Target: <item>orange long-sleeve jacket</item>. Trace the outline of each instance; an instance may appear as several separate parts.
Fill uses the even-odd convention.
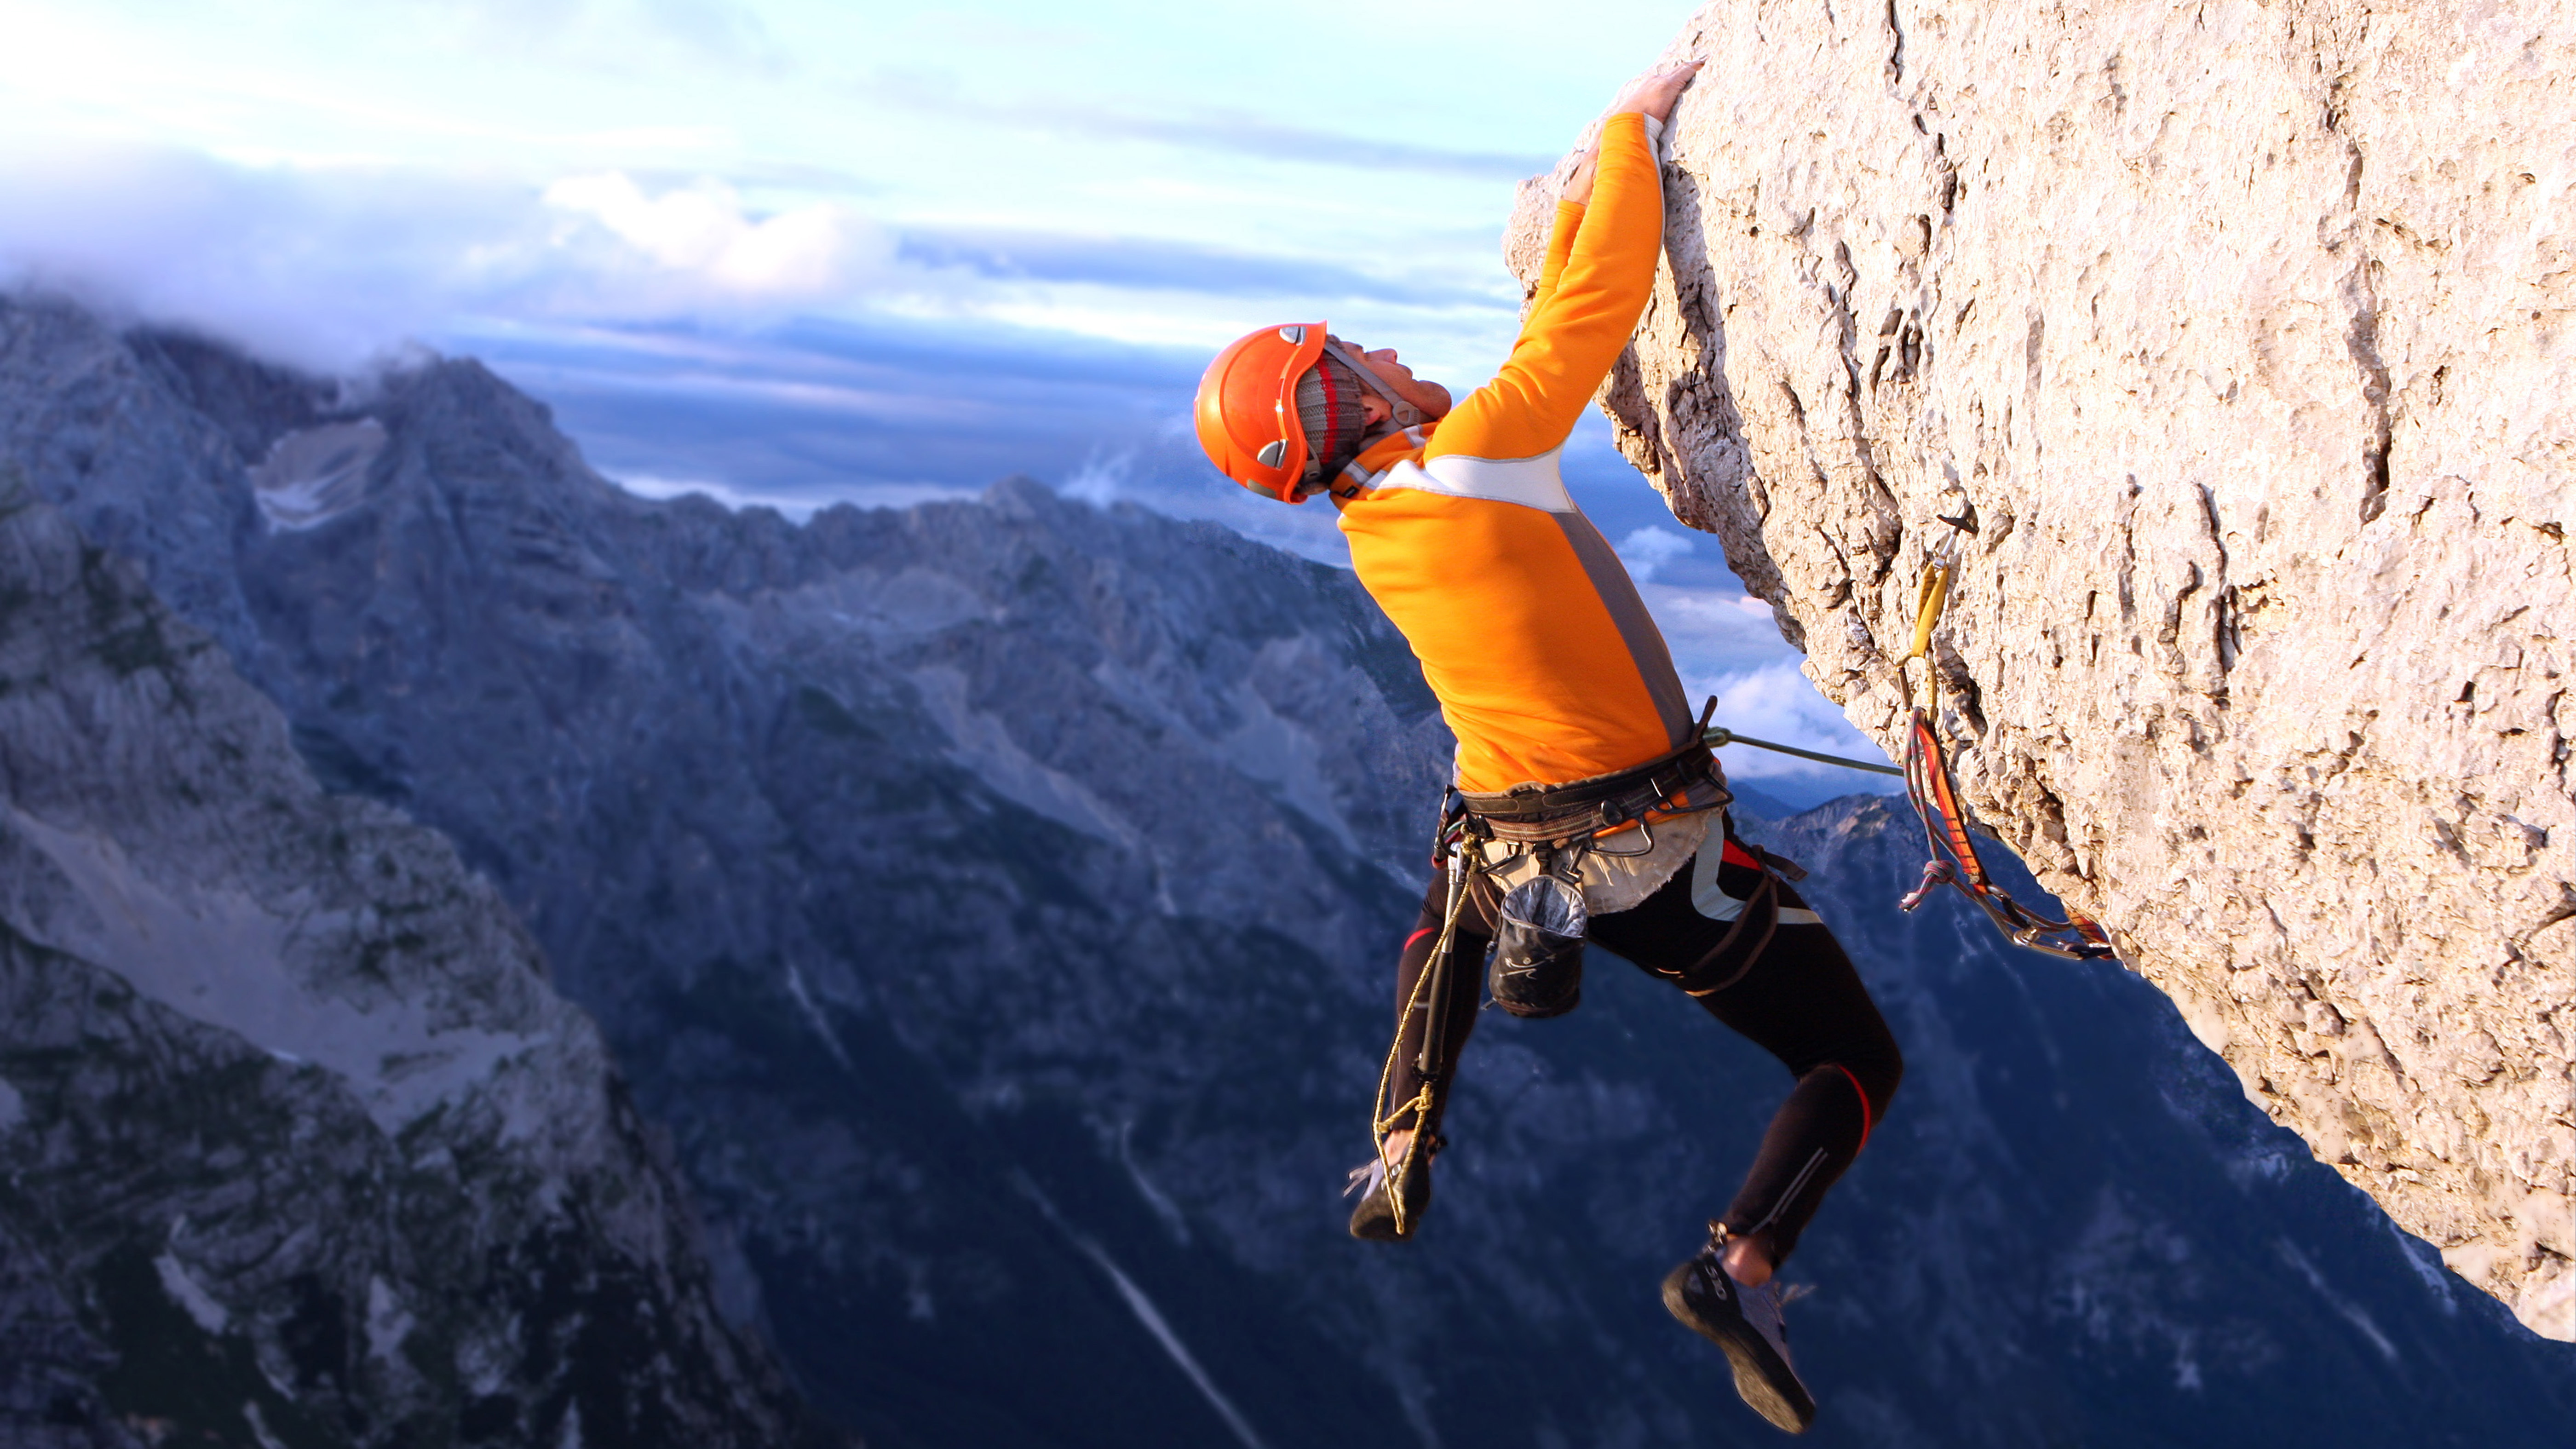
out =
[[[1630,338],[1651,292],[1664,229],[1659,169],[1641,115],[1612,116],[1602,130],[1592,204],[1560,203],[1534,303],[1500,374],[1434,423],[1380,440],[1357,460],[1372,481],[1337,501],[1358,577],[1410,643],[1459,743],[1455,783],[1468,791],[1495,792],[1523,782],[1557,783],[1629,768],[1686,744],[1694,721],[1665,643],[1620,560],[1565,490],[1557,459],[1576,421]]]

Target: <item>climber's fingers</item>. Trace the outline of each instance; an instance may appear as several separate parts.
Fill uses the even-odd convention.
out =
[[[1569,176],[1561,193],[1561,200],[1578,205],[1589,205],[1598,161],[1598,148],[1587,148]]]
[[[1682,91],[1705,62],[1697,58],[1661,67],[1629,83],[1614,102],[1609,113],[1639,112],[1660,122],[1668,119]]]

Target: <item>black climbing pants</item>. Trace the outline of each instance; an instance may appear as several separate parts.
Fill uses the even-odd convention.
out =
[[[1734,1235],[1768,1234],[1774,1260],[1785,1260],[1833,1182],[1851,1165],[1895,1092],[1904,1069],[1899,1049],[1849,959],[1826,926],[1799,919],[1810,914],[1788,882],[1770,878],[1780,911],[1793,914],[1769,931],[1732,931],[1734,921],[1713,919],[1694,904],[1695,860],[1647,899],[1629,910],[1592,917],[1587,940],[1690,992],[1718,1020],[1771,1053],[1787,1067],[1796,1084],[1777,1112],[1740,1190],[1721,1220]],[[1478,882],[1460,911],[1440,1075],[1449,1079],[1475,1021],[1498,902],[1489,882]],[[1416,1065],[1432,1004],[1407,1012],[1440,934],[1447,901],[1447,876],[1435,873],[1415,929],[1402,952],[1395,1002],[1403,1018],[1391,1102],[1411,1102],[1422,1084]],[[1767,872],[1730,834],[1711,891],[1700,899],[1723,914],[1756,896]],[[1390,1125],[1416,1126],[1408,1111]]]

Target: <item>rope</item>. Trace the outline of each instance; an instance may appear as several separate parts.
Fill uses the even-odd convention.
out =
[[[1703,738],[1712,749],[1732,744],[1743,744],[1856,770],[1899,776],[1904,775],[1902,769],[1891,765],[1877,764],[1830,755],[1741,735],[1725,727],[1716,727],[1705,730]]]
[[[1401,1163],[1386,1167],[1388,1196],[1398,1238],[1410,1234],[1401,1187],[1430,1135],[1427,1122],[1435,1104],[1434,1079],[1428,1073],[1414,1097],[1388,1111],[1387,1100],[1403,1045],[1404,1031],[1414,1012],[1421,1009],[1428,984],[1441,969],[1453,946],[1470,871],[1463,858],[1464,841],[1454,837],[1447,840],[1450,878],[1442,929],[1407,1002],[1384,1062],[1372,1107],[1371,1133],[1376,1161],[1385,1164],[1385,1145],[1398,1120],[1410,1111],[1415,1119]],[[1432,1039],[1434,1022],[1424,1021],[1425,1041]],[[1432,1004],[1433,1011],[1446,1010],[1446,1002]]]

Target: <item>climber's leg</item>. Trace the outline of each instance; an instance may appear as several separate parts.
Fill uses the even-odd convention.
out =
[[[1816,1405],[1789,1356],[1782,1287],[1772,1277],[1834,1181],[1854,1158],[1891,1098],[1902,1071],[1901,1055],[1846,955],[1795,891],[1769,873],[1757,856],[1729,837],[1714,858],[1708,850],[1640,906],[1592,921],[1592,939],[1691,993],[1722,1021],[1779,1057],[1797,1083],[1772,1122],[1742,1188],[1701,1249],[1665,1276],[1661,1295],[1670,1314],[1724,1352],[1744,1402],[1778,1428],[1800,1433],[1812,1423]]]
[[[1430,1199],[1430,1151],[1412,1151],[1416,1133],[1429,1133],[1425,1146],[1435,1149],[1454,1070],[1476,1018],[1482,962],[1493,932],[1490,895],[1479,886],[1468,891],[1455,929],[1445,1000],[1432,1000],[1437,982],[1430,979],[1449,901],[1446,873],[1433,876],[1422,910],[1400,954],[1395,996],[1398,1015],[1394,1057],[1384,1101],[1388,1133],[1379,1158],[1354,1172],[1354,1187],[1362,1193],[1349,1225],[1353,1236],[1380,1241],[1410,1236]],[[1426,1111],[1420,1108],[1426,1079],[1421,1060],[1428,1030],[1436,1012],[1445,1018]]]
[[[1736,958],[1758,931],[1735,932],[1735,941],[1720,951],[1735,922],[1707,915],[1741,909],[1760,881],[1758,867],[1738,866],[1731,857],[1721,872],[1684,871],[1637,908],[1593,921],[1594,940],[1692,992],[1716,1018],[1780,1058],[1797,1083],[1775,1117],[1740,1190],[1720,1221],[1730,1241],[1728,1267],[1747,1283],[1759,1283],[1788,1255],[1832,1184],[1849,1167],[1891,1100],[1903,1072],[1902,1055],[1845,952],[1788,883],[1774,881],[1780,919],[1749,964]]]
[[[1769,947],[1742,980],[1699,999],[1712,1015],[1779,1057],[1797,1083],[1776,1114],[1741,1188],[1721,1220],[1742,1253],[1727,1265],[1747,1282],[1757,1282],[1788,1256],[1831,1185],[1850,1166],[1890,1103],[1903,1073],[1902,1055],[1847,956],[1822,924],[1782,924]]]
[[[1396,1062],[1388,1099],[1391,1107],[1416,1100],[1423,1082],[1419,1064],[1425,1033],[1436,1004],[1427,1000],[1429,984],[1423,980],[1441,933],[1448,889],[1446,874],[1433,876],[1422,908],[1400,954],[1395,993],[1398,1032]],[[1439,1073],[1444,1087],[1476,1022],[1483,962],[1494,930],[1486,891],[1470,888],[1463,903],[1454,942],[1454,959]],[[1397,1110],[1394,1130],[1407,1133],[1417,1126],[1413,1112]],[[1421,1125],[1436,1134],[1438,1106],[1433,1121]]]

